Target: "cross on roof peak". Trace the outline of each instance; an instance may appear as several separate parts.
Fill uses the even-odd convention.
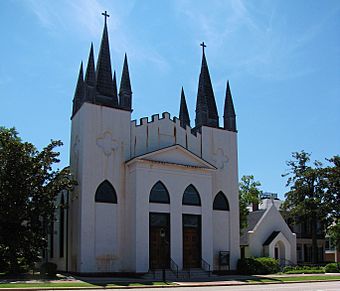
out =
[[[105,20],[105,25],[107,22],[107,18],[111,16],[106,12],[108,11],[106,11],[103,13],[101,14],[103,15]]]
[[[207,47],[205,43],[203,42],[199,45],[202,46],[203,52],[204,54],[205,47]]]

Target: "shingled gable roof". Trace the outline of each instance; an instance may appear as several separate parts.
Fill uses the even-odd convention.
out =
[[[273,231],[271,234],[263,244],[265,246],[269,245],[277,236],[280,232],[281,231]]]
[[[246,228],[242,230],[242,234],[240,238],[240,244],[243,245],[248,245],[248,231],[253,231],[256,226],[263,216],[266,211],[267,210],[256,210],[258,211],[254,211],[250,212],[247,218],[248,224],[247,228]]]
[[[199,168],[212,170],[216,170],[217,168],[211,164],[195,154],[190,151],[182,146],[178,144],[176,144],[144,154],[134,157],[126,162],[127,165],[131,164],[134,162],[143,160],[146,161],[157,162],[161,162],[165,164],[173,164],[177,165],[184,166]],[[196,161],[202,165],[198,166],[188,165],[184,163],[172,163],[172,162],[152,160],[152,157],[157,154],[164,153],[172,150],[176,150],[180,151],[184,154]]]

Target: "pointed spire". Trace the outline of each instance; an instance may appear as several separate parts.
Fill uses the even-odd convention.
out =
[[[180,109],[179,113],[180,125],[185,129],[187,124],[190,128],[190,121],[189,114],[186,102],[186,100],[183,87],[182,86],[181,94]]]
[[[120,103],[120,107],[127,110],[131,110],[132,96],[131,86],[129,72],[127,59],[127,55],[125,54],[123,67],[120,85],[119,95]]]
[[[78,78],[75,92],[73,100],[72,118],[79,109],[83,101],[84,95],[84,89],[83,70],[83,62],[81,62]]]
[[[97,92],[96,101],[100,104],[104,104],[108,106],[117,106],[118,104],[117,98],[114,98],[114,91],[112,77],[111,62],[110,58],[109,43],[107,26],[106,21],[106,16],[105,21],[101,43],[101,45],[97,62],[96,71],[96,86]]]
[[[118,100],[117,93],[117,88],[116,75],[116,71],[114,71],[113,80],[113,93],[114,97]]]
[[[206,47],[204,42],[200,45],[203,47],[202,62],[198,88],[196,107],[196,120],[195,118],[196,127],[200,127],[204,125],[215,127],[219,127],[217,108],[210,76],[205,54],[204,48]]]
[[[228,130],[229,131],[237,132],[236,125],[236,116],[232,98],[232,96],[230,88],[229,81],[227,81],[226,95],[225,99],[224,114],[224,129]]]
[[[89,55],[88,60],[87,67],[85,75],[85,81],[87,85],[92,86],[94,87],[96,83],[95,67],[94,60],[94,54],[93,43],[91,42],[90,52]]]

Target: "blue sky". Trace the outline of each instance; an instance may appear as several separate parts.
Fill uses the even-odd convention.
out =
[[[15,126],[23,138],[42,148],[52,139],[61,139],[64,143],[61,153],[61,167],[68,165],[69,148],[71,101],[74,93],[80,61],[86,61],[92,40],[97,58],[103,23],[102,11],[107,10],[111,16],[108,20],[112,65],[120,79],[124,53],[127,52],[133,93],[133,119],[167,111],[178,117],[181,86],[184,86],[192,124],[195,117],[194,113],[201,60],[201,48],[199,44],[203,41],[207,44],[206,53],[221,123],[226,81],[230,81],[237,117],[239,152],[239,175],[252,174],[261,182],[263,191],[277,192],[282,197],[285,190],[285,178],[280,177],[287,169],[285,163],[294,151],[304,150],[312,153],[312,158],[322,160],[340,152],[340,0],[283,0],[251,1],[233,0],[185,1],[178,0],[168,1],[150,0],[146,1],[82,0],[9,0],[0,2],[1,61],[0,66],[0,125],[8,127]]]

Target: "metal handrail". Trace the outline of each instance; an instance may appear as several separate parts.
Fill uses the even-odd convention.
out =
[[[149,268],[149,273],[152,273],[153,275],[153,279],[156,279],[156,273],[154,268]]]
[[[170,258],[170,269],[176,276],[177,279],[178,277],[178,266],[172,258]]]
[[[201,265],[202,269],[208,272],[208,276],[210,277],[211,271],[211,267],[209,263],[202,258],[201,259]]]

